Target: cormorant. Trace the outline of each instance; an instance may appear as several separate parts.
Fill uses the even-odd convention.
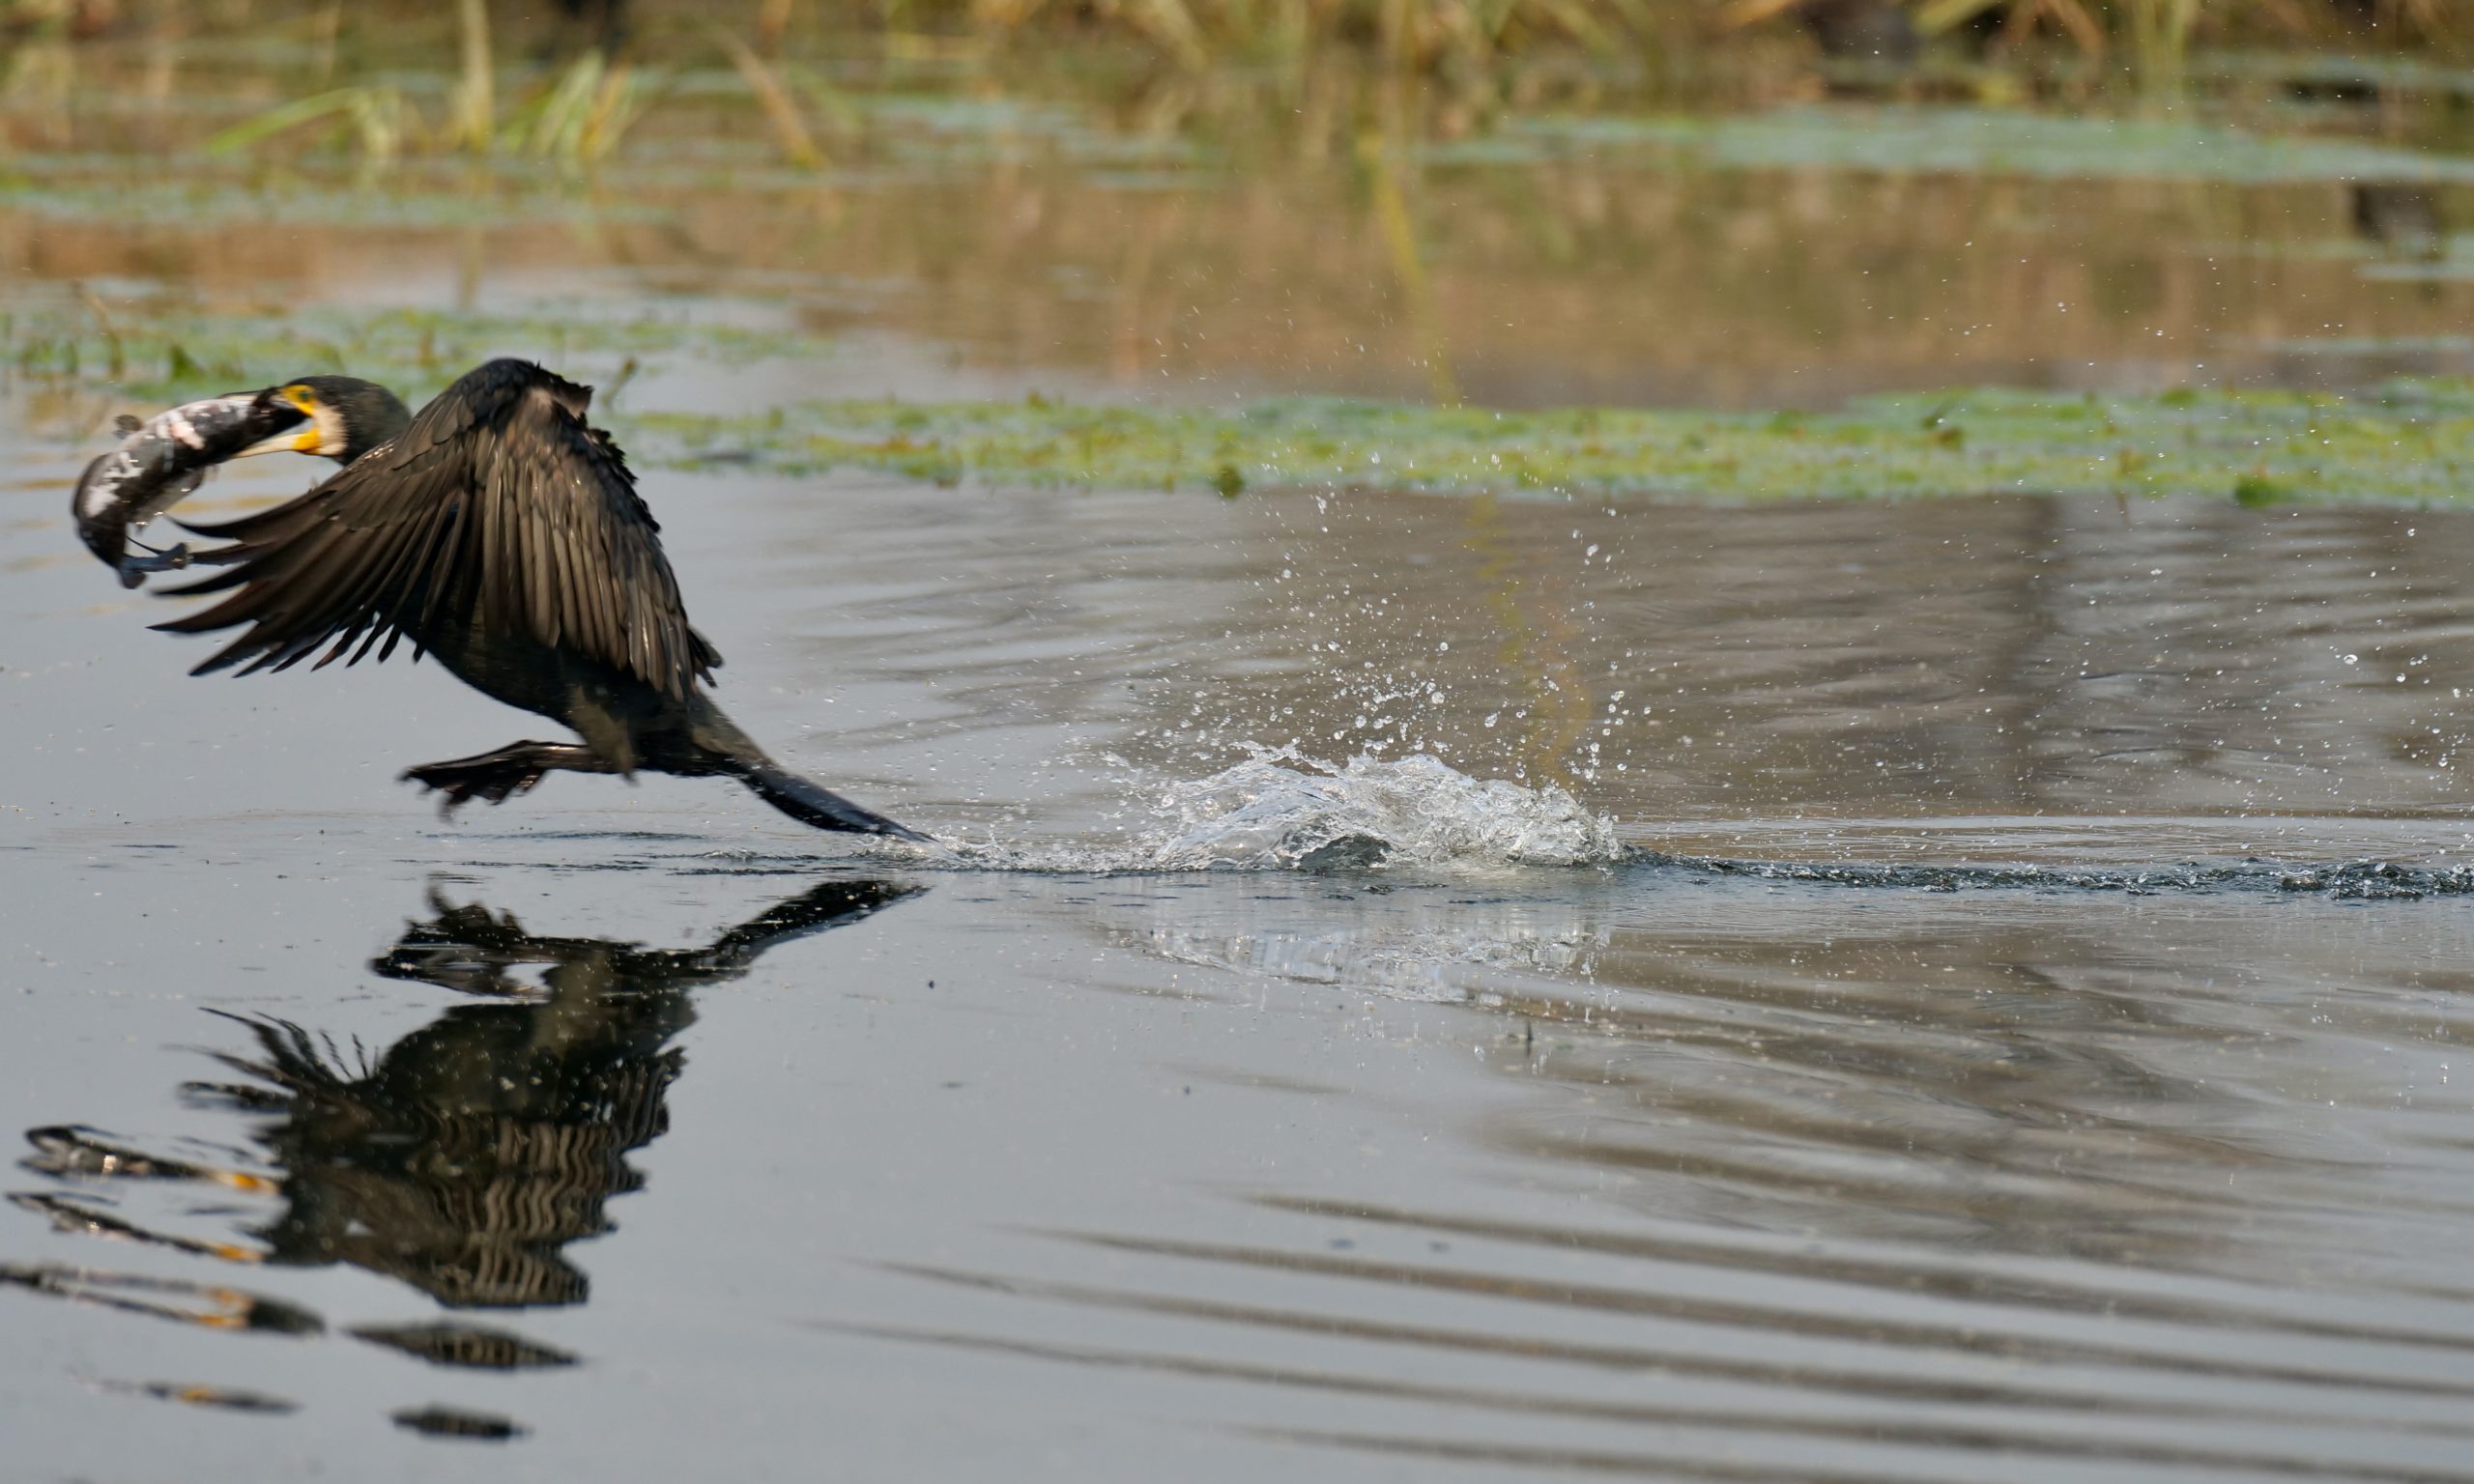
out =
[[[388,656],[403,640],[485,695],[570,727],[582,742],[521,741],[475,756],[413,767],[402,776],[440,793],[447,811],[477,797],[495,804],[531,788],[549,771],[734,777],[780,811],[819,829],[930,839],[779,767],[714,704],[705,690],[722,657],[689,623],[654,522],[615,442],[586,419],[591,390],[527,361],[500,358],[470,371],[415,414],[386,387],[353,378],[311,375],[250,395],[270,435],[227,457],[293,450],[334,459],[343,471],[285,504],[237,520],[188,528],[231,543],[189,559],[229,569],[173,590],[174,595],[229,592],[220,603],[153,627],[180,634],[248,628],[191,672],[283,671],[325,648],[315,665]]]

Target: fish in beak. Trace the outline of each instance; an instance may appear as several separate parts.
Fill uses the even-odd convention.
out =
[[[311,386],[298,383],[255,392],[250,414],[252,428],[265,432],[261,438],[226,457],[237,458],[282,452],[335,457],[347,440],[338,413],[319,399]]]
[[[72,502],[80,540],[101,559],[117,570],[125,587],[139,586],[148,571],[177,570],[189,562],[186,545],[167,552],[130,548],[134,533],[201,485],[215,466],[238,457],[274,451],[317,451],[302,444],[318,437],[315,418],[279,389],[219,396],[176,407],[141,423],[127,417],[120,420],[121,444],[91,462],[81,476]]]

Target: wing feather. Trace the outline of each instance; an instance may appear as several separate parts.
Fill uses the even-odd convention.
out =
[[[678,696],[710,677],[721,657],[689,624],[654,523],[617,446],[582,415],[590,392],[527,362],[500,360],[475,370],[422,409],[403,434],[305,495],[275,508],[195,529],[232,543],[213,553],[219,570],[175,594],[226,594],[220,602],[156,627],[184,634],[247,627],[196,671],[286,669],[325,646],[322,667],[359,642],[355,665],[375,646],[381,662],[407,637],[419,654],[445,632],[515,630]]]

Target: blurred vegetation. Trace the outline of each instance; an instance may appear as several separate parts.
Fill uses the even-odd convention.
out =
[[[1179,376],[1357,393],[1521,405],[1615,400],[1829,405],[1860,390],[2129,364],[2126,385],[2258,375],[2347,387],[2466,364],[2465,344],[2420,345],[2474,294],[2474,60],[2460,65],[2474,10],[2403,0],[878,0],[849,8],[809,0],[562,0],[539,9],[477,0],[0,0],[0,246],[24,274],[88,285],[120,322],[99,339],[85,304],[62,328],[15,295],[6,341],[15,377],[153,399],[344,365],[420,393],[475,357],[507,350],[615,366],[682,329],[571,325],[564,339],[473,318],[325,326],[307,297],[332,281],[372,299],[371,247],[395,230],[457,232],[451,295],[468,311],[485,275],[570,280],[584,264],[669,265],[698,294],[727,279],[760,300],[824,260],[849,284],[935,284],[901,310],[928,341],[1002,344],[1001,360],[1098,367],[1119,387]],[[2225,403],[2233,442],[2058,442],[1971,402],[1957,444],[1919,437],[1911,406],[1789,429],[1682,413],[1574,455],[1488,443],[1513,485],[1743,496],[1799,489],[2218,488],[2438,499],[2401,452],[2242,462],[2311,404]],[[1098,414],[1086,424],[1011,405],[936,409],[926,425],[857,408],[713,432],[786,469],[843,460],[965,478],[1243,484],[1323,478],[1253,413]],[[302,296],[261,307],[264,345],[236,326],[147,320],[126,289],[177,278],[209,303],[288,280]],[[1372,400],[1317,407],[1395,453],[1444,431]],[[2337,372],[2311,334],[2338,324],[2363,350]],[[2129,398],[2114,424],[2161,427]]]
[[[417,28],[453,18],[470,44],[472,17],[485,10],[499,25],[565,33],[592,46],[661,43],[716,23],[769,56],[796,37],[820,33],[932,50],[951,42],[1020,48],[1064,41],[1117,42],[1188,69],[1238,64],[1302,69],[1322,53],[1356,52],[1411,71],[1490,70],[1512,60],[1563,47],[1607,56],[1699,52],[1762,45],[1766,37],[1800,30],[1818,53],[1904,60],[1942,37],[1995,57],[2046,43],[2147,68],[2170,66],[2196,47],[2305,46],[2461,55],[2474,40],[2474,14],[2449,0],[743,0],[720,8],[670,0],[559,0],[550,8],[462,0],[451,10],[406,0],[0,0],[0,25],[15,38],[42,35],[84,41],[137,34],[244,32],[304,24],[331,38],[344,27]]]
[[[1275,132],[1306,152],[1364,161],[1366,133],[1456,138],[1550,108],[1776,103],[1845,93],[1923,101],[2166,100],[2271,52],[2287,58],[2295,97],[2356,98],[2474,58],[2474,6],[2439,0],[729,0],[717,7],[664,0],[560,0],[548,7],[468,0],[448,6],[372,0],[0,0],[0,94],[18,106],[67,96],[87,55],[142,52],[158,70],[182,67],[176,49],[207,47],[218,67],[246,66],[279,93],[211,139],[226,152],[314,134],[381,163],[412,152],[506,154],[587,167],[615,152],[651,110],[706,98],[714,76],[729,78],[791,165],[824,166],[853,125],[847,88],[896,73],[957,87],[1055,92],[1115,107],[1119,125],[1188,133]],[[2460,75],[2440,84],[2457,97],[2473,90]]]

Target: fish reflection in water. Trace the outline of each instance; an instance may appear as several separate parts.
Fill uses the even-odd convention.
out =
[[[252,1134],[280,1172],[272,1178],[148,1153],[70,1125],[32,1128],[25,1167],[68,1183],[166,1182],[280,1195],[281,1214],[234,1242],[158,1232],[91,1201],[55,1190],[12,1196],[59,1227],[241,1263],[307,1267],[345,1263],[400,1279],[453,1309],[581,1303],[589,1281],[563,1255],[567,1243],[610,1230],[604,1203],[643,1184],[625,1157],[666,1130],[668,1090],[685,1064],[675,1039],[696,1019],[690,990],[745,976],[765,952],[790,940],[857,922],[923,889],[885,880],[832,879],[774,906],[695,950],[529,933],[513,916],[431,896],[432,917],[413,924],[372,966],[382,976],[451,988],[486,1001],[456,1006],[374,1057],[345,1055],[331,1040],[280,1019],[242,1019],[255,1045],[215,1055],[245,1080],[187,1085],[198,1100],[269,1117]],[[307,1335],[324,1328],[319,1317],[278,1300],[209,1285],[47,1266],[0,1266],[0,1283],[76,1300],[225,1327],[269,1326]],[[506,1370],[570,1363],[573,1357],[545,1345],[465,1325],[359,1327],[355,1336],[443,1365]]]

